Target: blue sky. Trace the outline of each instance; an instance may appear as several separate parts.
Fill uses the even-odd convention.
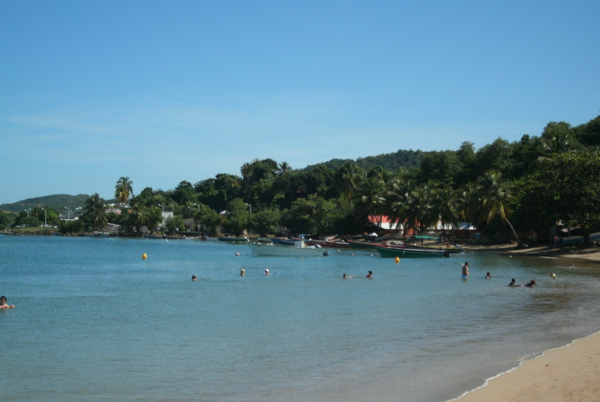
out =
[[[6,1],[0,3],[0,204],[43,195],[94,193],[110,199],[119,176],[130,176],[137,194],[145,187],[171,189],[184,179],[194,183],[221,173],[238,174],[242,163],[269,157],[297,168],[335,158],[357,158],[408,149],[434,150],[457,149],[464,140],[474,142],[478,148],[500,137],[513,141],[525,134],[538,135],[549,121],[566,121],[577,126],[600,114],[600,44],[600,1],[419,1],[104,1]]]

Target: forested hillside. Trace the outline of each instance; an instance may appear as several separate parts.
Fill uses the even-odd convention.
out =
[[[89,198],[89,195],[81,194],[75,196],[64,194],[58,194],[56,195],[52,195],[32,198],[9,204],[1,204],[0,209],[13,212],[19,212],[37,207],[49,206],[58,210],[62,210],[66,207],[73,209],[85,205],[85,201]]]
[[[426,153],[419,150],[398,150],[396,153],[382,154],[375,156],[371,156],[357,159],[356,161],[349,159],[333,159],[327,162],[320,163],[315,165],[310,165],[301,170],[308,171],[320,166],[324,166],[336,170],[346,163],[354,163],[361,168],[367,170],[379,166],[388,171],[395,171],[401,168],[408,170],[417,168]]]

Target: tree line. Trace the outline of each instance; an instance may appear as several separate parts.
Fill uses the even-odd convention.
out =
[[[240,175],[220,174],[193,184],[184,180],[173,190],[146,188],[134,196],[132,182],[128,177],[120,178],[115,187],[115,195],[122,207],[122,214],[106,213],[102,199],[96,194],[87,200],[81,224],[97,228],[111,221],[133,231],[142,226],[153,229],[160,223],[162,210],[173,211],[175,217],[166,222],[167,230],[183,230],[183,218],[192,218],[203,231],[214,235],[221,225],[235,236],[250,228],[264,236],[282,226],[294,233],[309,233],[313,235],[357,233],[378,230],[384,216],[395,223],[419,233],[441,221],[444,227],[455,227],[460,222],[470,222],[490,234],[499,234],[521,239],[545,232],[559,220],[569,224],[581,224],[585,235],[600,228],[600,116],[575,128],[564,122],[550,122],[539,136],[523,135],[519,141],[510,142],[500,138],[478,149],[471,142],[463,142],[458,150],[422,152],[417,167],[399,167],[392,171],[377,164],[365,169],[356,161],[345,161],[335,169],[323,164],[297,171],[287,163],[268,159],[248,161],[240,169]],[[220,213],[227,210],[226,220]]]

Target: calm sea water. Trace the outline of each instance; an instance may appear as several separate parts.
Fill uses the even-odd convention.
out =
[[[326,258],[286,258],[253,256],[248,246],[194,241],[0,236],[0,291],[16,309],[0,312],[0,401],[446,401],[482,384],[485,379],[545,350],[600,330],[600,271],[593,265],[567,269],[571,262],[540,258],[514,258],[498,255],[466,254],[444,259],[404,259],[399,263],[363,252],[334,253]],[[535,289],[506,287],[513,276],[521,284],[533,278],[539,283]],[[461,281],[461,262],[470,261],[471,280]],[[555,282],[547,277],[549,270],[559,274]],[[375,272],[373,280],[363,279],[369,269]],[[342,274],[356,275],[355,279],[341,280]],[[488,270],[492,273],[492,281],[482,279]],[[274,274],[267,278],[262,274],[266,267]],[[240,268],[246,269],[246,277],[239,277]],[[199,281],[189,280],[194,273]]]

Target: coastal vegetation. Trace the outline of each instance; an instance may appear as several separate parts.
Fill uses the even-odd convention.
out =
[[[355,160],[336,160],[296,170],[287,163],[268,159],[250,161],[241,166],[240,175],[222,174],[194,183],[183,180],[172,190],[145,188],[134,197],[133,182],[127,177],[121,177],[116,183],[114,196],[121,206],[121,213],[106,212],[107,203],[96,194],[87,198],[80,222],[64,222],[61,231],[94,230],[111,223],[120,225],[124,230],[137,233],[145,226],[151,231],[161,225],[163,212],[173,212],[174,218],[167,219],[165,226],[168,232],[183,231],[184,223],[215,236],[220,227],[237,236],[250,229],[264,236],[282,227],[293,233],[309,233],[313,235],[357,233],[380,230],[384,218],[420,233],[439,222],[446,228],[456,228],[459,222],[470,222],[488,234],[523,240],[545,232],[559,220],[570,226],[580,224],[585,236],[600,228],[600,116],[575,128],[565,122],[550,122],[538,136],[523,135],[519,141],[510,142],[500,138],[478,149],[471,142],[463,142],[459,149],[429,152],[406,151]],[[20,212],[14,223],[40,222],[40,209]],[[54,223],[59,218],[57,209],[47,208],[47,219]],[[0,223],[7,225],[5,216],[0,214]]]

